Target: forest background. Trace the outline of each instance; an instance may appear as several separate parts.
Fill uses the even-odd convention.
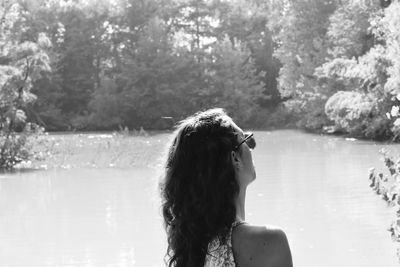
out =
[[[257,129],[296,127],[312,131],[347,134],[358,138],[399,140],[400,136],[399,104],[400,100],[400,7],[399,1],[337,0],[316,1],[306,0],[107,0],[2,0],[0,10],[0,130],[5,141],[14,132],[32,132],[44,126],[45,131],[138,129],[142,127],[154,130],[169,129],[176,122],[194,112],[211,107],[224,107],[242,127]]]

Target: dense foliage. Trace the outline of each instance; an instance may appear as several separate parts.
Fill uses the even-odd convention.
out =
[[[395,219],[389,228],[393,241],[400,243],[400,182],[399,178],[400,174],[400,160],[395,161],[395,159],[386,151],[381,151],[384,159],[384,163],[386,168],[386,172],[378,172],[373,168],[370,169],[369,178],[371,182],[370,186],[383,200],[387,202],[389,206],[394,207],[395,211]],[[400,260],[400,247],[398,247],[397,254]]]
[[[10,2],[3,0],[3,6],[10,5],[17,18],[11,35],[2,34],[3,41],[13,40],[18,46],[25,42],[38,43],[38,36],[47,36],[53,46],[46,48],[47,64],[54,71],[30,78],[32,101],[27,102],[25,111],[27,120],[43,126],[48,130],[84,130],[130,128],[165,129],[194,111],[217,106],[225,108],[241,125],[255,128],[292,125],[315,131],[340,132],[362,138],[383,139],[398,139],[400,130],[398,118],[390,113],[392,106],[397,107],[400,81],[399,40],[399,2],[334,0],[319,1],[225,0],[119,0],[113,1],[95,0],[19,0]]]
[[[35,113],[29,108],[29,104],[35,100],[35,95],[31,93],[33,83],[41,77],[42,73],[50,70],[49,59],[46,50],[52,45],[44,33],[40,33],[28,39],[25,35],[27,26],[24,20],[20,15],[22,11],[22,7],[8,2],[3,2],[0,8],[0,13],[2,16],[2,22],[0,25],[0,169],[7,169],[11,168],[16,164],[29,158],[32,154],[31,143],[32,137],[37,133],[41,133],[41,128],[34,124],[27,122],[27,115]]]
[[[29,104],[34,113],[27,114],[28,120],[40,124],[48,130],[79,130],[128,128],[169,129],[173,123],[198,110],[217,106],[225,108],[244,126],[260,127],[278,122],[277,116],[268,117],[279,105],[281,101],[276,82],[280,62],[272,58],[274,41],[268,27],[268,7],[259,1],[185,0],[145,0],[90,1],[82,0],[58,1],[17,0],[13,3],[24,24],[23,38],[31,40],[40,33],[46,34],[53,45],[47,52],[52,71],[32,81],[31,93],[36,96],[36,101]]]
[[[285,104],[298,118],[298,126],[311,130],[346,133],[359,138],[380,139],[398,138],[398,127],[395,118],[389,114],[392,106],[398,106],[399,82],[400,75],[399,65],[400,3],[396,1],[389,2],[383,1],[289,1],[277,16],[281,20],[273,19],[281,46],[274,52],[283,65],[279,77],[279,91],[290,98]]]

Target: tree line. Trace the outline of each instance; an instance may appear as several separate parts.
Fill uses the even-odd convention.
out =
[[[12,1],[2,0],[0,10],[1,22],[0,35],[1,128],[22,129],[29,122],[43,126],[48,130],[108,130],[127,127],[131,129],[169,129],[173,123],[198,110],[216,106],[225,108],[242,126],[256,128],[293,126],[319,132],[344,133],[363,138],[380,139],[398,139],[400,128],[398,105],[400,100],[399,21],[400,4],[396,1],[342,0],[313,1],[309,0],[120,0],[22,0]]]
[[[89,1],[84,0],[68,1],[47,0],[43,1],[28,0],[14,2],[2,1],[2,10],[4,20],[15,34],[3,37],[20,44],[26,41],[38,43],[40,37],[47,38],[51,46],[47,48],[47,63],[52,71],[40,71],[41,76],[31,80],[25,91],[35,96],[35,101],[28,102],[21,109],[31,122],[44,126],[48,130],[72,130],[115,129],[119,127],[157,129],[169,128],[171,124],[196,111],[213,106],[223,107],[232,113],[242,123],[255,126],[263,123],[269,110],[278,105],[280,98],[276,85],[276,78],[280,64],[272,57],[274,41],[267,27],[266,7],[261,3],[218,1],[143,0]]]
[[[284,104],[292,113],[298,115],[297,126],[315,131],[350,134],[354,137],[387,140],[385,139],[399,140],[399,131],[398,108],[400,97],[400,42],[400,3],[396,1],[305,1],[290,1],[284,10],[280,20],[273,20],[273,26],[280,44],[275,52],[282,65],[278,78],[280,94],[291,98]]]

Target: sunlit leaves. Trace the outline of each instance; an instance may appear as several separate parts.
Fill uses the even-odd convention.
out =
[[[358,127],[362,127],[364,121],[367,121],[369,117],[373,117],[377,110],[377,102],[373,96],[353,91],[351,92],[339,91],[331,97],[329,99],[326,103],[325,107],[325,111],[328,117],[335,122],[336,126],[337,125],[347,132],[354,133]]]
[[[389,206],[394,207],[395,211],[395,219],[390,226],[388,230],[391,234],[392,239],[396,242],[400,243],[400,159],[396,160],[386,151],[381,149],[381,153],[383,157],[384,164],[388,173],[378,172],[373,168],[370,169],[369,174],[369,179],[371,182],[370,186],[383,200],[387,202]],[[400,260],[400,247],[398,250],[398,256]]]
[[[382,12],[377,2],[367,2],[363,5],[348,1],[343,1],[339,7],[330,18],[330,24],[327,35],[330,44],[327,61],[315,69],[315,74],[318,78],[319,83],[316,89],[327,94],[331,97],[326,104],[326,111],[328,116],[334,122],[334,126],[354,135],[377,139],[385,139],[391,136],[397,136],[397,126],[391,126],[391,118],[385,115],[392,104],[397,101],[393,98],[399,93],[400,77],[399,56],[400,52],[398,38],[400,27],[394,27],[399,20],[398,14],[400,3],[394,3]],[[357,121],[352,114],[362,114],[366,103],[355,96],[368,96],[374,104],[367,116],[357,116]],[[339,91],[350,91],[348,93]]]
[[[48,55],[46,50],[51,47],[51,43],[44,33],[38,34],[34,40],[26,40],[25,31],[29,28],[23,17],[26,13],[25,6],[15,3],[10,4],[6,1],[0,8],[3,14],[3,22],[0,27],[0,56],[1,60],[0,71],[0,169],[7,169],[11,168],[16,164],[26,159],[31,155],[27,140],[32,133],[30,129],[31,125],[26,121],[27,117],[25,111],[27,105],[35,100],[36,96],[31,93],[33,82],[41,77],[42,73],[50,71],[50,64]]]
[[[295,95],[296,90],[305,91],[313,91],[316,84],[316,79],[314,75],[314,70],[325,61],[327,54],[327,50],[326,35],[329,21],[329,17],[335,9],[335,3],[326,1],[295,1],[288,4],[284,13],[279,14],[280,18],[273,18],[274,20],[281,21],[281,25],[277,37],[280,40],[281,44],[275,52],[276,55],[283,65],[280,71],[279,82],[279,90],[285,96]]]
[[[333,58],[346,57],[348,58],[357,57],[365,53],[373,43],[371,34],[369,30],[371,15],[375,14],[379,9],[379,6],[377,2],[372,1],[362,4],[358,2],[345,0],[335,11],[330,18],[330,23],[327,34],[329,42],[330,42],[329,53]]]

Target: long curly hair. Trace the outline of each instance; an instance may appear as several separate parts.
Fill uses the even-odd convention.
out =
[[[235,199],[239,192],[239,185],[235,178],[235,173],[231,157],[231,152],[237,143],[237,134],[232,124],[232,119],[221,109],[212,109],[196,114],[182,121],[177,127],[173,141],[169,149],[165,169],[165,173],[160,185],[164,223],[168,238],[168,247],[166,255],[166,261],[169,267],[204,266],[209,242],[218,237],[222,242],[226,242],[225,238],[236,215]]]

